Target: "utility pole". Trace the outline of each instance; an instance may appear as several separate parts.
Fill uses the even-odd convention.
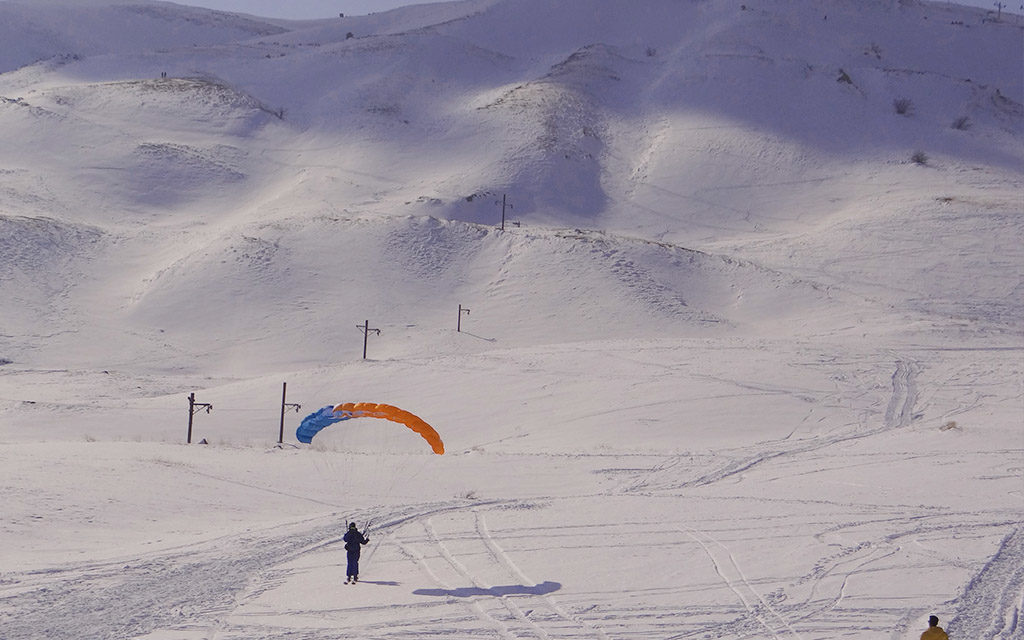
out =
[[[376,332],[376,335],[380,336],[380,329],[376,328],[370,328],[368,320],[367,319],[363,325],[357,325],[357,329],[361,330],[364,336],[363,355],[363,359],[367,359],[367,351],[368,337],[371,332]]]
[[[463,313],[468,314],[470,313],[470,309],[466,308],[463,308],[461,304],[459,304],[459,311],[457,327],[457,331],[461,333],[461,317]]]
[[[195,400],[195,393],[191,392],[188,398],[189,402],[189,417],[188,424],[187,443],[191,445],[193,426],[193,417],[198,410],[204,408],[207,413],[211,412],[213,405],[206,403],[197,403]]]
[[[282,391],[282,399],[279,436],[278,444],[283,444],[284,422],[286,408],[294,408],[297,413],[301,407],[301,404],[286,403],[287,383],[284,381]]]
[[[506,208],[513,208],[512,204],[507,204],[507,194],[503,194],[501,205],[502,206],[501,221],[500,229],[505,230]]]

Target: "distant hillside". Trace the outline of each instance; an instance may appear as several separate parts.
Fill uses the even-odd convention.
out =
[[[81,1],[39,0],[6,0],[0,4],[0,72],[7,72],[35,62],[57,58],[78,60],[85,56],[114,54],[121,55],[139,54],[161,50],[232,43],[256,36],[267,36],[284,33],[286,29],[271,23],[223,12],[183,7],[171,3],[146,0],[93,0]]]
[[[887,314],[945,325],[967,317],[1010,334],[1019,331],[1020,289],[1021,188],[1024,159],[1024,88],[1020,26],[987,20],[985,12],[942,3],[894,2],[738,3],[721,1],[466,0],[356,17],[296,23],[268,21],[163,3],[0,3],[0,225],[4,229],[1,292],[19,304],[7,313],[2,358],[53,363],[74,355],[84,364],[107,356],[102,336],[119,333],[120,360],[192,362],[200,355],[234,366],[277,366],[285,359],[315,363],[324,335],[372,315],[407,328],[441,322],[460,301],[485,301],[507,339],[519,343],[622,337],[640,323],[668,336],[775,330],[827,332],[885,320]],[[506,232],[496,232],[506,197]],[[395,354],[423,348],[410,339]]]

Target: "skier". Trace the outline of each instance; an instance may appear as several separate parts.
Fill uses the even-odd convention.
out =
[[[347,554],[347,578],[346,583],[354,583],[358,581],[358,565],[361,549],[361,545],[366,545],[370,540],[357,530],[356,524],[352,522],[343,537]]]
[[[948,640],[948,637],[945,631],[940,627],[938,625],[939,620],[937,616],[933,615],[929,619],[929,628],[921,634],[921,640]]]

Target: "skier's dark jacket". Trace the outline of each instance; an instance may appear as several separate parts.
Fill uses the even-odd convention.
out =
[[[350,529],[344,534],[343,539],[345,542],[345,550],[358,556],[360,551],[360,545],[364,545],[368,543],[368,540],[364,537],[362,533],[354,529]]]

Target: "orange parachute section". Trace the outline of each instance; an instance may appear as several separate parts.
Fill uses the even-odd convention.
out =
[[[439,454],[444,454],[444,445],[439,435],[433,427],[417,416],[400,408],[385,404],[367,403],[362,402],[358,403],[345,403],[337,405],[333,408],[333,413],[352,418],[363,417],[371,417],[384,419],[402,424],[420,435],[429,443],[434,453]]]

